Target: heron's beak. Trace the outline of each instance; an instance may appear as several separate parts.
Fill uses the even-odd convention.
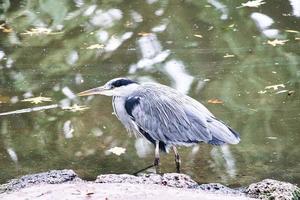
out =
[[[91,95],[102,94],[106,91],[108,90],[106,89],[102,86],[100,87],[99,87],[91,89],[78,93],[77,96],[87,96]]]

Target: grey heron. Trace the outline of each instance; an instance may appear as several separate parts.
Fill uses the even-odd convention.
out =
[[[171,146],[175,154],[175,160],[177,172],[180,172],[180,167],[181,161],[176,146],[181,145],[188,146],[202,142],[214,145],[233,144],[239,143],[240,139],[239,134],[234,130],[223,122],[217,119],[204,105],[192,98],[170,87],[156,83],[139,83],[128,78],[116,78],[109,81],[102,86],[87,90],[79,93],[78,96],[83,96],[101,94],[101,95],[112,96],[112,103],[114,112],[117,117],[126,128],[128,132],[145,138],[155,146],[155,154],[154,165],[158,170],[160,161],[159,154],[160,150],[168,153]]]

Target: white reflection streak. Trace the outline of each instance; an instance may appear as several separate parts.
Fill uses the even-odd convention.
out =
[[[228,145],[223,145],[222,147],[221,145],[221,150],[223,154],[224,159],[226,164],[226,167],[225,165],[228,175],[229,173],[229,176],[233,178],[234,177],[236,176],[236,169],[235,160],[230,150]]]
[[[264,14],[256,12],[255,12],[251,14],[251,19],[255,22],[257,26],[261,31],[264,35],[270,38],[275,38],[279,33],[280,32],[276,29],[272,29],[268,28],[274,23],[274,20],[270,17]]]
[[[135,142],[135,146],[137,154],[140,158],[145,158],[150,152],[151,154],[151,144],[148,142],[143,138],[137,138]]]
[[[63,94],[69,98],[70,99],[75,99],[77,96],[69,89],[71,88],[65,87],[62,89]]]
[[[119,38],[118,38],[114,36],[113,36],[110,38],[105,46],[105,51],[107,52],[111,52],[115,50],[126,40],[130,38],[133,34],[133,32],[126,32]]]
[[[118,9],[110,9],[106,11],[100,10],[100,9],[96,11],[95,16],[92,17],[90,21],[94,26],[99,26],[105,28],[109,28],[113,26],[115,21],[122,19],[123,15],[122,11]]]
[[[94,14],[92,13],[96,10],[97,6],[98,5],[92,5],[90,6],[85,10],[83,14],[84,16],[88,16],[92,14]]]
[[[7,152],[12,160],[14,161],[12,162],[18,163],[18,158],[16,153],[14,149],[12,148],[7,148]]]
[[[78,52],[74,50],[72,50],[66,59],[66,60],[69,65],[73,65],[78,61],[79,57]]]
[[[175,82],[174,87],[178,90],[185,94],[188,93],[194,78],[185,71],[185,67],[183,63],[180,61],[175,60],[171,60],[167,62],[164,67],[167,73],[171,79]]]
[[[141,37],[138,41],[137,43],[142,56],[142,57],[138,62],[137,64],[134,64],[130,66],[129,73],[133,74],[138,70],[136,69],[141,69],[150,70],[154,64],[160,63],[166,60],[166,59],[170,54],[170,50],[168,50],[162,51],[162,47],[156,36],[156,35],[151,33]]]
[[[208,0],[208,3],[212,4],[216,9],[221,11],[222,12],[221,19],[224,20],[228,19],[228,10],[226,6],[220,2],[216,0]]]
[[[300,1],[298,0],[289,0],[293,10],[293,15],[297,17],[300,17]]]
[[[223,173],[224,169],[220,169],[224,167],[229,177],[234,178],[236,175],[236,171],[235,160],[232,154],[231,153],[228,145],[224,145],[219,148],[213,148],[211,152],[211,155],[214,161],[212,164],[213,166],[211,167],[215,168],[215,171],[218,172],[224,181],[227,181],[227,177],[226,174]]]
[[[73,134],[74,130],[73,125],[72,125],[70,120],[68,120],[64,123],[63,128],[63,132],[66,139],[68,139],[73,138]]]
[[[45,110],[50,109],[57,108],[59,107],[58,104],[52,104],[54,105],[42,106],[37,107],[22,109],[8,112],[0,113],[0,117],[1,116],[16,114],[27,113],[37,111]]]

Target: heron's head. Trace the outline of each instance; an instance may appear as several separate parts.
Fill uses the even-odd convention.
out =
[[[86,96],[100,94],[100,95],[113,96],[125,96],[131,93],[137,88],[139,84],[137,82],[127,78],[116,78],[109,81],[105,84],[102,86],[91,89],[81,92],[76,95],[81,96]]]

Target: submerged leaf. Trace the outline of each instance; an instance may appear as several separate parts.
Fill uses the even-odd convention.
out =
[[[152,33],[143,32],[139,32],[138,35],[141,36],[147,36],[151,34]]]
[[[126,149],[121,147],[114,147],[108,150],[108,152],[110,152],[116,155],[120,156],[120,155],[125,153]]]
[[[12,30],[13,29],[9,28],[4,27],[7,25],[4,23],[2,24],[0,24],[0,30],[2,30],[2,32],[7,33],[12,32]]]
[[[21,100],[23,102],[32,102],[30,103],[38,104],[44,102],[48,102],[52,101],[52,99],[48,97],[44,97],[41,96],[37,97],[29,98]]]
[[[210,99],[209,98],[208,103],[215,104],[221,104],[225,103],[221,100],[216,98],[212,99]]]

